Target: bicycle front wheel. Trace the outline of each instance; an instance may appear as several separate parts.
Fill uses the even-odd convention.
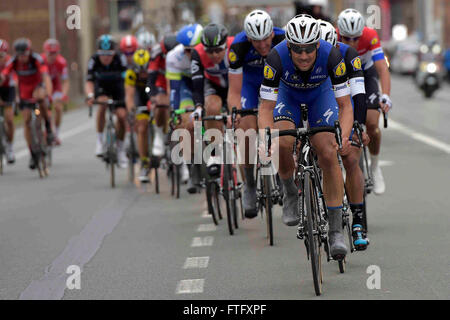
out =
[[[265,199],[264,200],[264,205],[266,216],[267,235],[268,241],[270,246],[273,246],[273,228],[272,209],[273,205],[271,197],[272,192],[271,183],[271,176],[265,174],[264,179],[264,188],[263,190]]]
[[[303,188],[304,196],[303,200],[305,204],[304,208],[307,219],[307,235],[310,258],[315,292],[318,297],[322,292],[322,273],[321,264],[320,237],[317,218],[319,214],[319,210],[317,197],[315,193],[315,189],[314,182],[310,174],[307,170],[304,175]]]
[[[233,220],[234,214],[232,210],[233,210],[230,199],[231,199],[230,190],[231,189],[230,178],[229,169],[228,171],[227,165],[222,165],[222,169],[223,189],[223,195],[226,205],[227,219],[228,227],[230,235],[234,235],[234,224]]]

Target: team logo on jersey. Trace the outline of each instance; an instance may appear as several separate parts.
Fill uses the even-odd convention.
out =
[[[228,57],[229,55],[229,58],[230,62],[234,63],[237,59],[237,58],[236,54],[232,51],[230,51]]]
[[[354,70],[357,71],[361,70],[362,65],[361,60],[359,57],[355,57],[357,58],[354,58],[351,62]]]
[[[334,71],[336,76],[339,77],[340,77],[346,74],[346,68],[345,64],[342,59],[342,61],[339,64],[335,69]]]
[[[264,78],[268,79],[269,80],[274,80],[276,72],[273,68],[268,65],[267,64],[264,68]]]
[[[376,37],[372,39],[371,43],[372,45],[376,45],[378,42],[378,37],[377,39]]]

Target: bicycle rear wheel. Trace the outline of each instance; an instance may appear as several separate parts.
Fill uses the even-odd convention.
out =
[[[263,191],[265,199],[264,200],[264,205],[266,216],[267,235],[268,241],[270,246],[273,246],[273,224],[272,211],[273,205],[271,197],[272,192],[271,183],[271,176],[267,175],[265,175],[263,179],[264,182]]]
[[[155,190],[156,194],[159,194],[159,181],[158,168],[153,169],[155,170]]]
[[[108,125],[107,132],[107,160],[109,164],[110,170],[110,184],[112,188],[115,188],[115,175],[116,155],[114,145],[115,142],[113,129],[109,126]]]
[[[310,258],[315,292],[318,297],[322,292],[322,273],[321,262],[320,237],[317,218],[319,213],[318,201],[315,192],[315,187],[310,172],[306,171],[304,175],[303,189],[305,206],[304,207],[307,220],[307,235]]]

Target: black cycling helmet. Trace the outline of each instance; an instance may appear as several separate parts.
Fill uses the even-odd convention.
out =
[[[180,43],[176,40],[176,34],[170,34],[172,35],[168,35],[164,36],[164,37],[160,44],[162,49],[164,53],[166,53],[170,51]]]
[[[215,47],[223,45],[226,42],[228,34],[228,31],[223,25],[215,23],[209,23],[203,30],[203,34],[202,32],[201,40],[202,44],[206,47]]]
[[[31,42],[29,39],[25,38],[20,38],[16,40],[15,41],[13,45],[16,54],[24,54],[30,51],[31,51]]]
[[[101,35],[97,40],[97,51],[100,53],[106,53],[114,51],[116,48],[116,43],[112,36],[108,34],[103,34],[105,35]]]

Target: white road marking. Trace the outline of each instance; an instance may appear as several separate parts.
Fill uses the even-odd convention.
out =
[[[91,128],[93,128],[93,124],[91,122],[87,122],[82,125],[76,127],[62,133],[61,132],[60,139],[62,140],[67,139],[74,136],[79,134]],[[20,159],[28,155],[29,155],[29,150],[30,149],[26,148],[21,150],[16,153],[16,160]]]
[[[182,294],[197,293],[201,293],[203,292],[204,284],[204,279],[188,279],[186,280],[181,280],[178,284],[176,290],[176,294]]]
[[[195,237],[193,238],[191,243],[191,247],[199,247],[208,246],[212,246],[214,241],[214,237],[210,236],[205,236],[207,237]]]
[[[134,202],[139,195],[132,188],[128,188],[123,190],[119,196],[114,199],[110,206],[95,214],[89,222],[80,233],[69,240],[66,247],[61,253],[45,270],[43,276],[36,280],[33,280],[30,284],[20,295],[19,299],[30,300],[51,300],[60,299],[64,296],[64,292],[66,288],[66,280],[68,276],[66,272],[68,266],[74,265],[78,266],[82,271],[85,264],[88,263],[99,249],[105,237],[112,232],[121,219],[124,213]]]
[[[379,160],[378,164],[380,167],[391,166],[395,164],[395,162],[394,161],[386,160]],[[370,166],[370,161],[369,164]]]
[[[215,224],[200,224],[197,229],[197,232],[207,232],[216,231],[216,229],[217,229]]]
[[[183,269],[206,268],[208,267],[209,261],[209,256],[204,256],[206,257],[190,257],[186,258],[186,260],[184,264]]]
[[[389,129],[396,130],[406,135],[411,136],[415,140],[419,141],[443,151],[448,154],[450,154],[450,145],[430,136],[415,131],[415,130],[411,129],[404,125],[393,120],[389,119]]]
[[[210,218],[211,216],[207,210],[204,210],[201,217],[204,218]]]

